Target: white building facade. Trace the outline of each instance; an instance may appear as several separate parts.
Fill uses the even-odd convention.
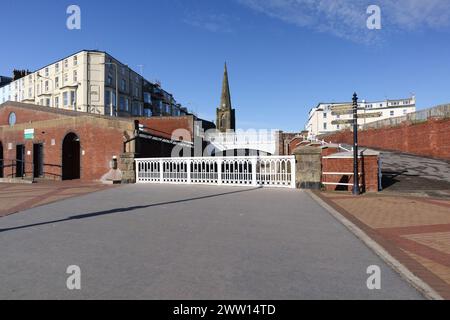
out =
[[[341,125],[331,123],[336,120],[350,120],[353,116],[352,114],[338,115],[333,115],[333,108],[338,106],[351,105],[353,102],[347,102],[343,103],[320,103],[314,108],[310,110],[308,120],[304,129],[308,131],[308,138],[313,139],[319,135],[325,134],[349,128],[351,124]],[[362,118],[358,120],[358,125],[362,126],[366,124],[385,119],[403,116],[410,113],[416,112],[416,99],[414,95],[412,97],[404,99],[378,101],[376,102],[369,102],[363,101],[358,103],[358,114],[363,115],[366,113],[381,113],[381,117],[369,118]]]
[[[83,50],[37,70],[0,88],[0,104],[8,100],[88,113],[118,116],[152,116],[152,112],[143,108],[150,104],[152,92],[144,92],[150,83],[126,65],[120,62],[107,53],[101,51]],[[172,104],[170,114],[164,113],[164,115],[182,115],[179,109],[184,109],[174,101],[170,94]],[[165,91],[160,89],[163,102]],[[161,101],[154,102],[159,105]]]

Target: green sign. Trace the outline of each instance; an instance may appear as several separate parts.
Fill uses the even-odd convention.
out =
[[[34,138],[34,129],[25,129],[24,132],[24,136],[25,140],[33,140]]]

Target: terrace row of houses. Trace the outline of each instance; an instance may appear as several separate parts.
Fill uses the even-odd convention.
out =
[[[125,117],[130,116],[182,116],[188,113],[187,109],[178,104],[172,95],[163,89],[160,84],[148,81],[139,74],[104,51],[91,50],[83,50],[41,68],[33,73],[26,70],[15,70],[13,78],[0,77],[0,104],[9,101],[21,102],[62,109],[102,115],[108,115]]]
[[[324,134],[349,128],[351,124],[334,124],[333,121],[340,120],[349,120],[353,117],[352,114],[334,114],[333,109],[334,107],[353,104],[350,102],[337,103],[333,102],[331,103],[320,103],[315,107],[310,110],[308,120],[305,126],[305,130],[308,131],[308,136],[313,139],[318,136]],[[416,112],[416,99],[414,95],[409,98],[369,102],[362,100],[358,105],[358,114],[373,113],[378,113],[379,117],[367,118],[361,117],[358,123],[361,126],[373,122],[390,118],[403,116],[410,113]]]

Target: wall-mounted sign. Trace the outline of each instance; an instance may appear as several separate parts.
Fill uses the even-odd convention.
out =
[[[34,129],[25,129],[24,132],[24,139],[27,140],[33,140],[34,138]]]

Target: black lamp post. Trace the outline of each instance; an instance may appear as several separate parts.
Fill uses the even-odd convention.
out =
[[[357,111],[358,113],[358,99],[356,91],[353,96],[353,136],[354,140],[353,145],[354,157],[353,155],[354,161],[354,169],[353,190],[353,195],[360,195],[358,165],[358,116]]]

